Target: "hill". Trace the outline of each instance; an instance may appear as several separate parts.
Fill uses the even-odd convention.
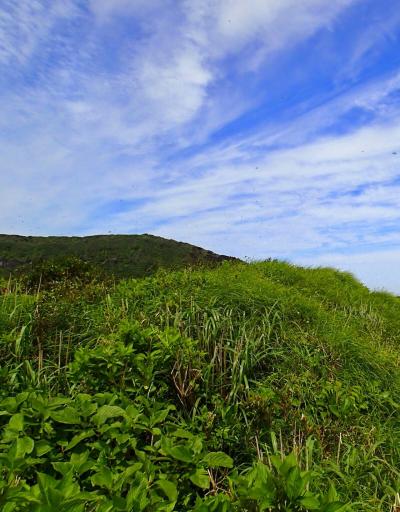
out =
[[[99,235],[83,237],[26,237],[14,235],[0,235],[0,270],[3,275],[22,267],[29,267],[42,260],[57,259],[74,256],[93,264],[118,277],[137,277],[151,274],[159,268],[177,269],[184,266],[200,264],[212,264],[229,258],[189,244],[145,234],[143,235]]]
[[[112,283],[56,283],[54,288],[29,295],[16,283],[6,284],[0,297],[0,474],[0,509],[9,511],[169,511],[224,512],[243,511],[396,512],[400,488],[400,299],[389,294],[370,291],[348,274],[329,269],[306,269],[275,261],[255,263],[225,262],[217,267],[158,272],[155,276]]]

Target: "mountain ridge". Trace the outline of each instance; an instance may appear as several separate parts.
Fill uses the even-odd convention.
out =
[[[124,234],[91,235],[87,236],[29,236],[0,234],[0,272],[4,275],[33,265],[39,261],[57,259],[67,257],[77,257],[100,267],[106,271],[119,277],[139,277],[152,274],[159,268],[176,269],[189,266],[216,264],[225,260],[238,260],[233,257],[216,253],[198,246],[145,233],[136,235]]]

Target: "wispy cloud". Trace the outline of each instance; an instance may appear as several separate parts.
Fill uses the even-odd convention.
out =
[[[71,19],[79,13],[78,7],[72,0],[64,2],[60,0],[47,1],[35,0],[21,0],[17,2],[10,0],[4,0],[0,7],[0,63],[5,64],[21,66],[29,64],[29,60],[55,39],[59,36],[53,32],[57,27],[59,21]]]
[[[87,0],[0,2],[0,155],[0,231],[27,233],[151,232],[207,246],[217,251],[257,258],[272,256],[307,262],[358,262],[366,254],[363,277],[368,280],[368,264],[381,250],[383,261],[390,261],[400,246],[398,195],[400,184],[400,68],[395,56],[400,32],[395,0],[386,0],[378,6],[371,0],[312,0],[230,1]],[[391,287],[384,278],[381,285]]]

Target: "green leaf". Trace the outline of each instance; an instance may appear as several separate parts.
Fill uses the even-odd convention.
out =
[[[113,484],[113,474],[109,468],[105,466],[104,466],[99,470],[100,471],[91,477],[91,481],[93,485],[98,485],[99,487],[103,487],[109,490],[112,488]]]
[[[73,448],[83,440],[88,438],[94,435],[94,430],[90,429],[90,430],[82,432],[79,434],[75,435],[65,448],[65,452]]]
[[[0,406],[5,409],[7,413],[15,413],[19,405],[15,397],[8,397],[6,398],[0,402]],[[1,411],[1,415],[5,415],[5,411]]]
[[[121,476],[122,480],[125,482],[131,479],[131,477],[137,473],[138,471],[142,469],[143,465],[142,463],[138,462],[133,464],[126,469],[125,470]]]
[[[340,418],[340,414],[339,410],[337,406],[332,404],[328,406],[329,410],[337,417]]]
[[[203,450],[203,443],[200,437],[196,436],[197,437],[193,437],[193,439],[191,445],[193,452],[197,455],[199,455]]]
[[[299,467],[296,466],[290,469],[289,473],[286,477],[286,483],[285,487],[289,498],[291,499],[295,499],[299,497],[303,496],[307,486],[307,483],[311,477],[310,473],[306,473],[304,478],[302,478],[301,473]],[[303,497],[309,497],[307,495]]]
[[[174,458],[180,461],[189,463],[193,462],[193,453],[188,447],[180,445],[182,446],[174,446],[169,449],[168,454]]]
[[[21,413],[17,413],[19,414],[14,414],[10,419],[8,425],[9,429],[14,431],[19,432],[23,431],[24,427],[24,415]]]
[[[50,408],[55,409],[56,409],[61,406],[71,403],[71,399],[67,397],[54,397],[49,400],[49,404]]]
[[[189,476],[189,478],[193,484],[205,490],[209,488],[210,484],[210,481],[208,473],[203,469],[197,469],[194,473]]]
[[[176,484],[170,481],[166,480],[159,480],[157,483],[167,497],[171,502],[176,502],[178,497],[178,493],[177,489]]]
[[[194,437],[192,433],[188,431],[181,428],[179,428],[173,432],[172,435],[172,436],[180,438],[189,439],[193,438]]]
[[[141,414],[139,410],[134,406],[133,405],[129,405],[126,409],[126,414],[128,418],[136,420]]]
[[[232,468],[233,466],[233,459],[229,456],[223,452],[210,452],[203,458],[203,462],[207,464],[207,466],[212,467],[219,467]]]
[[[338,497],[337,492],[333,484],[331,482],[329,489],[327,497],[327,501],[330,503],[332,502],[336,502]]]
[[[297,467],[298,464],[296,456],[293,452],[284,458],[284,459],[279,468],[277,468],[282,475],[287,476],[292,468]]]
[[[17,458],[21,457],[21,458],[25,456],[26,454],[30,454],[33,450],[34,446],[34,442],[32,438],[25,436],[27,437],[19,438],[17,440],[17,447],[16,454]]]
[[[104,405],[99,408],[97,412],[92,418],[94,423],[99,426],[105,423],[108,419],[121,416],[126,417],[125,411],[119,406]]]
[[[36,454],[39,458],[52,450],[52,445],[47,442],[48,441],[42,440],[40,440],[35,443],[35,448]]]
[[[142,510],[147,504],[147,495],[148,481],[146,477],[143,473],[138,473],[135,479],[135,483],[131,487],[127,495],[126,501],[129,508],[129,510]]]
[[[319,510],[320,508],[320,503],[318,499],[314,497],[310,496],[311,497],[306,497],[299,500],[302,506],[308,510]]]
[[[53,465],[54,470],[60,473],[64,476],[68,474],[71,470],[73,467],[73,465],[69,462],[52,462],[52,467]]]
[[[69,424],[80,424],[80,417],[76,409],[72,407],[65,407],[64,409],[53,411],[51,411],[50,415],[52,419],[60,423]]]
[[[347,511],[347,506],[341,502],[337,502],[339,501],[328,504],[324,509],[323,507],[323,512],[345,512],[346,509]]]
[[[152,426],[154,426],[164,421],[168,415],[170,410],[167,408],[165,409],[161,410],[156,413],[151,415],[150,420],[151,427]]]
[[[55,489],[57,485],[57,483],[55,479],[48,475],[43,473],[38,472],[37,475],[37,484],[43,497],[45,500],[46,504],[49,504],[50,500],[49,499],[49,489],[53,488]]]

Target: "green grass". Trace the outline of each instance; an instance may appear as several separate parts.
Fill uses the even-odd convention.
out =
[[[400,299],[390,294],[371,292],[348,274],[329,269],[306,269],[275,261],[246,264],[228,261],[216,267],[173,271],[161,270],[151,277],[119,281],[65,279],[30,293],[15,281],[3,282],[4,292],[0,297],[0,424],[0,470],[4,478],[0,488],[0,509],[8,511],[173,511],[336,511],[395,512],[400,492]]]

